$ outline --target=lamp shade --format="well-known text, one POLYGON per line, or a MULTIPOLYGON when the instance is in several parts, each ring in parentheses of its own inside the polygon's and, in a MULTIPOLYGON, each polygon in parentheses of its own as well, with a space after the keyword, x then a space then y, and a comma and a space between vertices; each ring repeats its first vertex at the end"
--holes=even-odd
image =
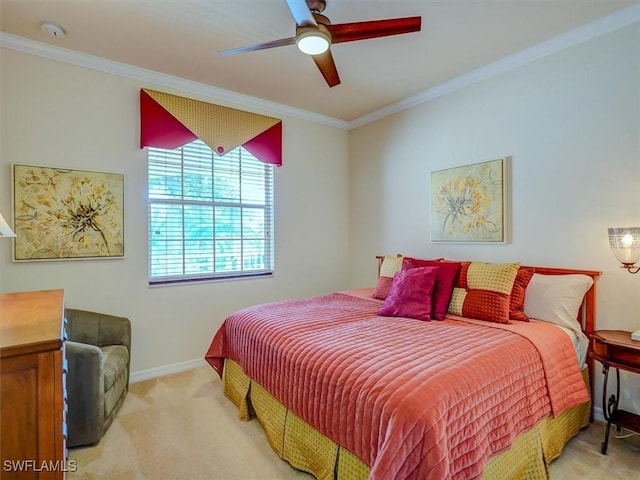
POLYGON ((16 237, 15 233, 12 230, 2 215, 1 213, 0 215, 0 238, 3 237, 16 237))
POLYGON ((617 227, 608 229, 609 243, 613 253, 617 260, 625 267, 633 267, 640 259, 640 227, 617 227))

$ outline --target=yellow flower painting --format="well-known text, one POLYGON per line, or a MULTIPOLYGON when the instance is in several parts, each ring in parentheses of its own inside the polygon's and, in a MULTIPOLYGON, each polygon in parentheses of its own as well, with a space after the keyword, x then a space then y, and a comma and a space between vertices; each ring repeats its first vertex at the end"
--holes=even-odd
POLYGON ((15 261, 38 260, 124 257, 123 175, 119 174, 13 164, 14 184, 14 223, 16 236, 14 254, 15 261))
POLYGON ((498 159, 485 162, 431 172, 431 240, 435 242, 505 242, 505 170, 507 159, 498 159))

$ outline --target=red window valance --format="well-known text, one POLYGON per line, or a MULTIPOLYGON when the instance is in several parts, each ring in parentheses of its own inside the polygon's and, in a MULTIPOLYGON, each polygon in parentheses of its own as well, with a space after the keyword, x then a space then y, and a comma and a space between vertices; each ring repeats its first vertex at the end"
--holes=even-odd
POLYGON ((177 148, 198 138, 221 156, 241 145, 263 162, 280 166, 282 162, 282 121, 278 119, 169 94, 148 89, 140 89, 140 108, 141 148, 148 146, 171 149, 177 148))

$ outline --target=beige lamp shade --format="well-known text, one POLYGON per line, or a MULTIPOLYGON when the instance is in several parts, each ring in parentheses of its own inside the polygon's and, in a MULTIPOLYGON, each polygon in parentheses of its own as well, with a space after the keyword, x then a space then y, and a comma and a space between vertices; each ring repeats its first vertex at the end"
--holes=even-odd
POLYGON ((16 237, 15 233, 12 230, 2 215, 1 213, 0 216, 0 237, 16 237))

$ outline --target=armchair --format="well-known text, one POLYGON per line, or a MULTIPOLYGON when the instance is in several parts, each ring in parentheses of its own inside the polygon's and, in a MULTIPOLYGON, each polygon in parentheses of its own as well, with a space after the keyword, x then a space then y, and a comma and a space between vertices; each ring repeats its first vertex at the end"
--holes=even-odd
POLYGON ((68 308, 65 311, 67 338, 65 345, 68 368, 66 379, 66 386, 68 402, 67 423, 68 432, 67 446, 72 447, 97 443, 107 430, 124 401, 129 386, 131 335, 130 322, 127 318, 68 308))

